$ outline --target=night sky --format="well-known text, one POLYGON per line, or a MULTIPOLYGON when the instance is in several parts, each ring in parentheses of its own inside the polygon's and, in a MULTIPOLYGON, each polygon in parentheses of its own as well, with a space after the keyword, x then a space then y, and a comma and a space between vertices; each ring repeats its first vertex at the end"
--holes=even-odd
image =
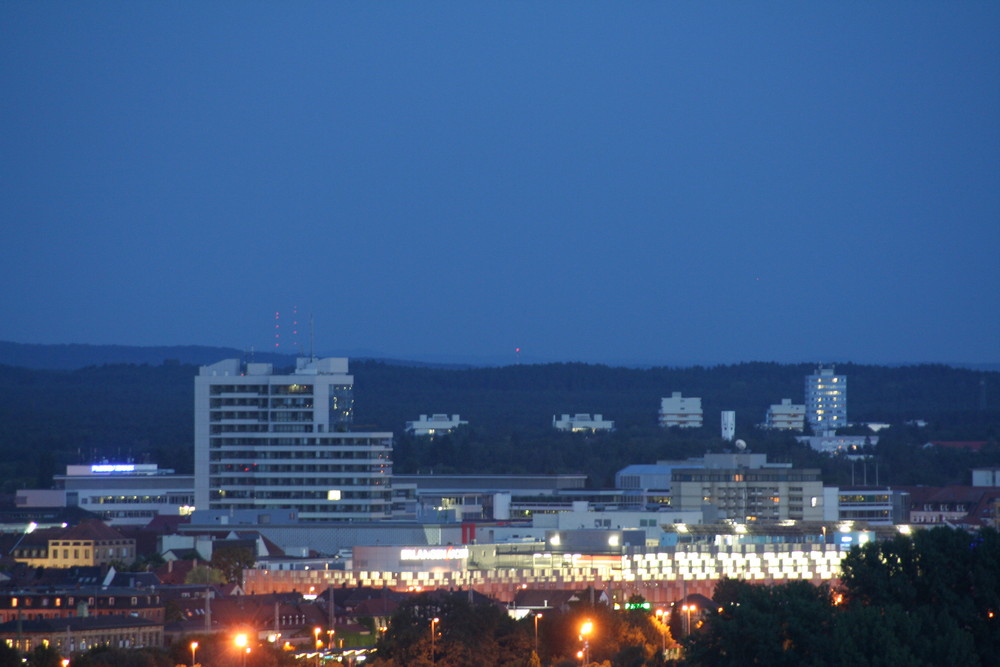
POLYGON ((3 296, 0 340, 33 343, 250 346, 287 352, 307 344, 309 315, 314 317, 316 349, 324 353, 495 363, 542 360, 624 363, 832 362, 1000 362, 1000 2, 416 2, 4 2, 0 6, 0 278, 3 296))

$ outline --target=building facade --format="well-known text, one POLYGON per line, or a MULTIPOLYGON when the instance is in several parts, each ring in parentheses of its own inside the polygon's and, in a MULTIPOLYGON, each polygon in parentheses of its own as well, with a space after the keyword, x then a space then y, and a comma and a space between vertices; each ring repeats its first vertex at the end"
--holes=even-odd
POLYGON ((353 408, 353 381, 346 358, 299 358, 294 372, 276 375, 271 364, 251 363, 244 365, 234 358, 201 368, 195 379, 195 504, 199 510, 296 510, 300 521, 371 521, 391 518, 392 434, 388 432, 352 432, 353 408))
POLYGON ((772 404, 767 411, 764 425, 766 429, 776 430, 799 431, 804 430, 806 409, 804 404, 792 404, 791 398, 783 398, 780 404, 772 404))
POLYGON ((68 465, 65 475, 55 475, 54 480, 55 487, 65 491, 65 503, 70 506, 77 505, 99 516, 111 525, 146 525, 156 515, 184 515, 190 513, 194 503, 194 479, 192 475, 177 475, 171 470, 160 470, 156 464, 113 463, 102 463, 89 465, 68 465))
POLYGON ((12 551, 11 555, 15 560, 37 567, 64 568, 79 566, 100 566, 117 562, 132 563, 136 557, 135 539, 126 537, 97 519, 82 522, 74 527, 42 529, 27 535, 12 551))
POLYGON ((584 414, 578 413, 574 415, 562 414, 561 417, 553 416, 552 424, 555 429, 560 431, 583 432, 610 431, 614 429, 614 422, 609 420, 604 420, 602 414, 584 414))
POLYGON ((460 426, 469 424, 467 422, 460 419, 459 415, 454 415, 450 417, 446 414, 434 414, 429 417, 423 413, 418 420, 406 422, 406 431, 412 435, 417 436, 428 436, 432 437, 449 433, 460 426))
POLYGON ((741 453, 737 454, 707 454, 701 466, 673 469, 671 485, 672 509, 677 510, 696 510, 710 505, 717 510, 719 518, 747 522, 772 522, 788 520, 819 521, 836 518, 836 496, 832 498, 830 512, 825 511, 828 500, 819 469, 795 469, 789 464, 768 463, 764 454, 741 453))
POLYGON ((833 368, 817 368, 813 374, 806 377, 805 385, 806 417, 814 433, 820 435, 833 434, 836 429, 847 426, 847 376, 837 375, 833 368))
POLYGON ((659 426, 664 427, 699 428, 703 427, 703 414, 700 397, 683 397, 681 392, 673 392, 669 398, 661 398, 661 405, 659 413, 659 426))

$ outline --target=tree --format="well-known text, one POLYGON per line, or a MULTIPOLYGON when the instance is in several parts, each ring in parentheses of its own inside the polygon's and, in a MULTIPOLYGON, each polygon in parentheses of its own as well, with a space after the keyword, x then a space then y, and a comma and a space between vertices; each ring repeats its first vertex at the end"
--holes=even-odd
POLYGON ((37 644, 27 655, 27 664, 31 667, 59 667, 61 662, 61 656, 52 645, 37 644))
POLYGON ((253 550, 248 547, 238 546, 220 546, 213 549, 212 557, 210 563, 213 568, 221 572, 227 582, 232 583, 242 583, 242 574, 244 569, 253 567, 256 559, 253 550))
POLYGON ((185 577, 185 584, 202 584, 206 585, 219 584, 223 584, 227 582, 226 576, 220 571, 205 565, 196 565, 189 571, 185 577))
POLYGON ((0 642, 0 667, 22 667, 23 664, 20 653, 14 648, 5 642, 0 642))
POLYGON ((719 608, 704 610, 705 621, 703 627, 685 639, 687 661, 692 665, 737 666, 755 664, 792 667, 800 665, 819 664, 833 648, 827 640, 834 615, 830 589, 825 586, 815 586, 807 582, 794 582, 772 586, 758 585, 736 580, 727 579, 719 582, 715 590, 715 600, 719 608))

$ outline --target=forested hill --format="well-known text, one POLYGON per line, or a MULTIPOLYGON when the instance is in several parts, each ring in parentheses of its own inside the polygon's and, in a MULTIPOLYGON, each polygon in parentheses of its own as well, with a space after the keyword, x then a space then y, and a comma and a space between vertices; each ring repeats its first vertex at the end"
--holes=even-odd
MULTIPOLYGON (((753 363, 712 367, 634 369, 582 364, 523 365, 494 368, 446 369, 397 365, 372 361, 351 361, 355 383, 356 427, 401 432, 405 422, 430 413, 458 414, 470 423, 469 434, 431 446, 400 438, 395 459, 400 473, 423 468, 492 472, 612 471, 630 463, 654 462, 657 458, 693 455, 718 442, 720 410, 736 410, 738 436, 761 443, 763 435, 755 429, 769 405, 787 397, 798 403, 803 401, 804 378, 814 366, 753 363), (603 441, 598 437, 587 457, 578 447, 579 441, 555 435, 550 427, 553 414, 595 412, 616 422, 617 432, 603 441), (667 432, 655 427, 660 398, 674 391, 702 398, 706 427, 699 432, 667 432)), ((59 371, 0 366, 0 479, 15 487, 43 483, 67 463, 102 457, 146 457, 166 467, 190 472, 193 419, 193 381, 198 366, 171 361, 154 365, 114 364, 59 371)), ((916 418, 932 421, 930 429, 911 437, 931 439, 997 439, 1000 420, 1000 374, 939 366, 885 367, 839 364, 836 371, 848 375, 849 419, 897 423, 916 418)))

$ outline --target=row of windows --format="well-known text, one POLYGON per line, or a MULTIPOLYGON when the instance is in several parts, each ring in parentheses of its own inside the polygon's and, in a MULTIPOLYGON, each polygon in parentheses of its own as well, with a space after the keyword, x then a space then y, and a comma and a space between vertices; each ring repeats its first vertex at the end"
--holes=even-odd
POLYGON ((388 465, 376 463, 365 465, 305 465, 297 464, 279 465, 237 464, 222 464, 210 466, 210 474, 233 473, 253 473, 257 474, 266 473, 350 473, 356 475, 367 473, 386 474, 388 465))
POLYGON ((210 484, 219 487, 307 487, 311 486, 324 487, 354 486, 371 487, 379 487, 388 485, 388 473, 383 476, 358 479, 354 478, 335 478, 331 477, 315 478, 269 478, 255 477, 243 478, 214 476, 210 478, 210 484))
POLYGON ((329 449, 307 450, 263 451, 224 449, 210 452, 209 460, 215 462, 227 461, 239 466, 253 466, 258 465, 256 461, 268 460, 293 461, 297 460, 310 461, 332 460, 341 461, 362 460, 366 459, 376 461, 390 461, 390 448, 377 449, 372 447, 364 447, 353 449, 344 448, 335 450, 329 449))
POLYGON ((296 384, 287 385, 232 385, 214 384, 210 385, 209 392, 211 396, 219 396, 225 394, 292 395, 311 395, 313 392, 313 385, 309 384, 296 384))
POLYGON ((265 398, 214 398, 210 400, 210 408, 214 410, 227 407, 243 407, 260 408, 265 409, 269 406, 272 408, 312 408, 314 404, 313 398, 310 396, 305 397, 283 398, 273 398, 269 400, 265 398))
POLYGON ((119 496, 97 496, 81 499, 81 504, 168 504, 172 505, 193 504, 193 495, 146 495, 142 496, 132 495, 129 496, 121 495, 119 496))
MULTIPOLYGON (((333 506, 328 504, 320 505, 303 505, 297 504, 280 504, 268 505, 274 509, 295 509, 299 511, 301 520, 308 517, 302 517, 302 513, 315 513, 335 518, 339 516, 351 514, 390 514, 390 509, 383 505, 358 504, 354 505, 346 505, 340 504, 333 506)), ((228 502, 222 503, 213 503, 213 509, 231 509, 236 510, 256 507, 251 503, 228 502)))
MULTIPOLYGON (((39 598, 30 595, 25 597, 13 596, 8 598, 10 608, 39 606, 45 608, 51 605, 58 608, 63 606, 63 598, 57 596, 51 598, 47 596, 39 598)), ((95 607, 96 602, 101 607, 116 607, 116 597, 112 596, 96 598, 92 597, 78 599, 74 596, 68 596, 66 600, 66 607, 73 608, 77 602, 85 602, 91 607, 95 607)), ((160 604, 160 596, 131 596, 130 601, 131 606, 138 606, 141 600, 145 605, 160 604)), ((5 598, 0 596, 0 604, 5 598)), ((124 600, 129 598, 121 597, 120 599, 124 600)))
POLYGON ((216 437, 210 438, 210 446, 215 449, 224 446, 240 446, 261 447, 265 448, 291 446, 323 447, 336 446, 376 446, 391 447, 392 438, 350 437, 343 437, 262 437, 258 438, 236 437, 216 437))
POLYGON ((262 411, 255 412, 241 411, 213 411, 210 415, 210 422, 236 421, 277 422, 313 422, 313 414, 311 410, 296 411, 283 410, 270 412, 262 411))

